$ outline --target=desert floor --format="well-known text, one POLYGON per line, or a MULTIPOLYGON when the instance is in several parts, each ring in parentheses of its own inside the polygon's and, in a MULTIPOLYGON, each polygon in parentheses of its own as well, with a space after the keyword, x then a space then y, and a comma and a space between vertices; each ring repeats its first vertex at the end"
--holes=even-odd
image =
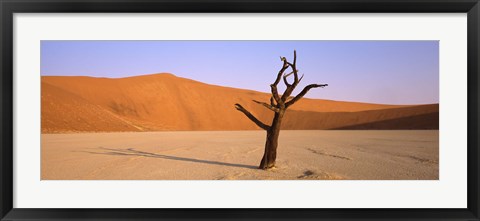
POLYGON ((266 171, 257 169, 263 153, 265 138, 265 131, 223 131, 155 132, 95 133, 69 134, 42 134, 41 176, 42 180, 212 180, 237 180, 266 179, 284 180, 305 179, 399 180, 430 180, 439 178, 439 143, 438 130, 398 130, 382 131, 366 130, 362 131, 328 130, 291 131, 283 130, 280 134, 276 168, 266 171))

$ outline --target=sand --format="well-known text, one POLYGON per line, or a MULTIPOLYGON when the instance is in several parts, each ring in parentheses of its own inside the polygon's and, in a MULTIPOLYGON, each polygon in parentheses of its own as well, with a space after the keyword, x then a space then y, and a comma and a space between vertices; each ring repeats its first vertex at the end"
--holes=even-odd
MULTIPOLYGON (((274 113, 251 100, 269 102, 270 94, 249 90, 211 85, 176 76, 172 74, 164 73, 123 78, 107 78, 56 76, 42 76, 41 105, 42 133, 112 132, 125 131, 193 131, 258 130, 259 128, 234 107, 234 103, 239 103, 268 125, 274 113)), ((303 98, 288 110, 282 125, 283 129, 296 130, 353 129, 438 129, 438 104, 418 105, 390 105, 349 102, 303 98)), ((264 87, 268 90, 270 82, 266 82, 264 87)), ((326 88, 318 90, 329 90, 326 88)))
POLYGON ((109 133, 47 134, 42 134, 41 159, 41 180, 253 180, 301 180, 305 179, 324 180, 346 179, 351 180, 435 180, 439 178, 439 143, 438 130, 391 130, 387 131, 365 130, 315 130, 299 131, 283 130, 280 135, 276 168, 268 171, 259 170, 257 167, 263 153, 265 138, 265 131, 200 131, 178 132, 131 132, 109 133))

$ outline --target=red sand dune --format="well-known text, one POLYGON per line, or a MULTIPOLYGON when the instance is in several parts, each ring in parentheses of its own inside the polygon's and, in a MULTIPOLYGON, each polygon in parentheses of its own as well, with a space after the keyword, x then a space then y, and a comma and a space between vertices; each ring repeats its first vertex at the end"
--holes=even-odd
MULTIPOLYGON (((235 109, 234 104, 239 103, 267 124, 272 115, 271 111, 251 101, 253 100, 268 101, 270 94, 247 90, 210 85, 188 79, 177 77, 171 74, 155 74, 132 77, 111 79, 107 78, 51 76, 42 76, 42 133, 89 132, 138 131, 189 130, 254 130, 259 129, 240 112, 235 109)), ((438 129, 438 104, 401 106, 397 105, 386 105, 336 101, 304 98, 291 107, 287 113, 283 125, 283 129, 438 129)))

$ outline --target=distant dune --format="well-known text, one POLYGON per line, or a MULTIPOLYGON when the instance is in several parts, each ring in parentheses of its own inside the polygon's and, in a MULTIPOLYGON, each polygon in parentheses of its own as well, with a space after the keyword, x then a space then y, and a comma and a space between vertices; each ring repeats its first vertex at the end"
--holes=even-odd
MULTIPOLYGON (((271 111, 251 101, 254 100, 269 101, 270 94, 255 91, 211 85, 165 73, 115 79, 107 78, 52 76, 42 76, 41 107, 42 133, 110 132, 131 131, 148 131, 223 130, 259 130, 254 124, 234 108, 234 103, 240 103, 265 123, 269 123, 272 115, 271 111)), ((386 105, 336 101, 305 98, 299 101, 288 110, 284 120, 283 128, 292 130, 343 129, 438 129, 439 104, 419 105, 386 105)))

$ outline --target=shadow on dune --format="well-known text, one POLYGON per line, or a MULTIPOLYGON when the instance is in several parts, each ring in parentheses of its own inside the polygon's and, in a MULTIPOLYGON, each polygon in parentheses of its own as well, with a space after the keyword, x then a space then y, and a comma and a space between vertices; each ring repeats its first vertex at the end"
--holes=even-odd
POLYGON ((317 112, 293 110, 287 112, 285 119, 282 124, 282 129, 291 130, 303 129, 304 130, 361 130, 365 129, 374 130, 404 130, 408 129, 423 130, 438 130, 439 126, 439 104, 424 105, 396 108, 392 108, 376 110, 370 110, 354 112, 317 112))
POLYGON ((396 130, 406 130, 410 129, 425 130, 430 130, 434 129, 438 130, 439 126, 439 111, 434 113, 430 113, 413 116, 404 117, 386 120, 372 122, 360 124, 345 126, 344 127, 332 128, 335 130, 387 130, 391 129, 396 130))
POLYGON ((152 153, 143 151, 135 150, 134 148, 120 149, 112 148, 98 147, 98 151, 99 150, 103 152, 81 151, 75 151, 77 152, 81 152, 93 154, 109 155, 120 156, 140 156, 145 157, 158 158, 170 160, 174 160, 191 162, 225 166, 236 167, 246 168, 251 169, 257 169, 257 167, 255 166, 240 164, 227 163, 223 162, 204 160, 191 158, 172 156, 161 154, 152 153))

